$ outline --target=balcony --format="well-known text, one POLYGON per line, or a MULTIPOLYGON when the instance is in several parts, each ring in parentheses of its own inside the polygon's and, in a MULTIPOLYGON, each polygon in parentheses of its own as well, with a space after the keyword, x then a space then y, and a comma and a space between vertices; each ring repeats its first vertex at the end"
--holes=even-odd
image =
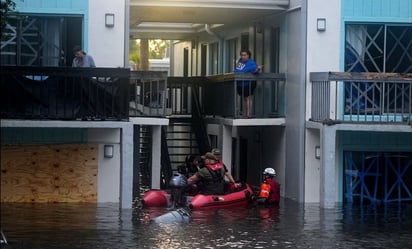
POLYGON ((411 124, 412 118, 412 74, 382 73, 360 73, 326 72, 312 72, 310 76, 312 96, 311 109, 311 116, 310 120, 318 122, 334 122, 391 123, 411 124))
POLYGON ((228 74, 205 77, 167 77, 167 72, 143 71, 131 72, 127 69, 115 68, 82 68, 60 67, 28 67, 2 66, 0 72, 0 112, 3 119, 69 120, 127 120, 131 117, 164 117, 174 115, 192 115, 195 109, 197 115, 218 116, 235 119, 242 118, 243 102, 237 92, 247 92, 249 88, 237 88, 238 83, 256 83, 256 88, 251 97, 253 105, 250 106, 251 112, 251 118, 270 118, 285 117, 285 74, 262 73, 258 75, 248 74, 228 74))
POLYGON ((59 67, 28 67, 2 66, 0 70, 0 112, 2 118, 13 119, 37 119, 60 120, 127 120, 129 116, 129 107, 128 103, 129 95, 129 83, 128 81, 130 72, 128 69, 114 68, 81 68, 59 67))
POLYGON ((286 80, 284 74, 264 73, 258 75, 241 73, 235 74, 231 73, 227 74, 203 77, 168 77, 168 90, 167 107, 173 115, 191 115, 195 105, 194 101, 198 99, 202 114, 210 116, 219 116, 229 118, 243 118, 242 112, 244 109, 243 102, 238 93, 243 93, 250 90, 248 87, 243 88, 242 83, 252 82, 256 83, 256 88, 250 96, 252 100, 250 108, 251 112, 250 118, 273 118, 284 117, 285 113, 285 86, 286 80), (238 83, 241 87, 237 89, 238 83))

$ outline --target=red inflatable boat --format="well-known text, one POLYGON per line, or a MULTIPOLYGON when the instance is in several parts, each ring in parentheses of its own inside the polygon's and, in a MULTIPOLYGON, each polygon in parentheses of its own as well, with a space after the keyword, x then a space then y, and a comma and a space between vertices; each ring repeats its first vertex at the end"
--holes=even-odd
MULTIPOLYGON (((222 195, 207 195, 199 194, 192 196, 186 195, 186 205, 192 209, 200 209, 223 208, 244 205, 248 203, 253 195, 253 191, 248 184, 243 184, 243 186, 227 193, 228 194, 222 195)), ((149 207, 167 207, 171 205, 172 201, 170 192, 165 190, 149 190, 144 196, 142 201, 144 206, 149 207)))

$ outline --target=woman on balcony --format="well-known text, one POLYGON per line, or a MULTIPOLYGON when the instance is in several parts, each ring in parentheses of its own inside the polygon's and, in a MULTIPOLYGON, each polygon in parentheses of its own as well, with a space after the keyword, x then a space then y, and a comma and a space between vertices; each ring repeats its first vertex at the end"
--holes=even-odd
MULTIPOLYGON (((250 96, 252 95, 256 87, 256 81, 243 80, 237 82, 237 93, 243 97, 243 116, 247 118, 250 117, 250 111, 252 107, 252 100, 250 96)), ((251 58, 251 54, 250 50, 246 49, 242 49, 240 52, 240 57, 241 57, 238 61, 235 66, 234 73, 259 73, 263 67, 257 65, 255 61, 251 58)))

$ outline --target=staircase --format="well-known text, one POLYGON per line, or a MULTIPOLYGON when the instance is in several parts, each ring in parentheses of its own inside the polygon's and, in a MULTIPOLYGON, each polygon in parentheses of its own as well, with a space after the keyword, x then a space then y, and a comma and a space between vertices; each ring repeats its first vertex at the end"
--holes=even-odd
POLYGON ((176 170, 178 166, 185 163, 186 156, 191 155, 200 155, 197 140, 194 132, 192 123, 191 122, 191 118, 180 118, 176 117, 169 120, 169 125, 167 129, 166 135, 167 145, 169 152, 170 160, 172 169, 176 170))
POLYGON ((202 155, 211 149, 208 136, 207 135, 206 126, 203 119, 202 110, 199 101, 198 92, 197 88, 192 88, 192 101, 191 116, 176 116, 169 119, 169 125, 167 131, 167 141, 170 158, 171 166, 173 170, 176 170, 177 166, 185 163, 186 156, 191 155, 202 155))
POLYGON ((140 126, 139 141, 139 146, 138 157, 139 161, 138 164, 140 175, 139 174, 140 191, 141 193, 146 191, 150 189, 151 183, 151 148, 152 140, 151 133, 152 131, 151 126, 144 126, 140 126))
MULTIPOLYGON (((174 116, 169 118, 169 126, 162 128, 161 149, 161 180, 160 185, 162 189, 166 188, 171 177, 178 166, 185 163, 185 158, 189 155, 201 155, 211 150, 200 106, 197 97, 197 93, 193 91, 193 106, 191 115, 174 116)), ((150 188, 151 184, 151 146, 152 142, 151 135, 152 130, 150 126, 141 126, 139 132, 139 148, 138 152, 139 158, 139 173, 140 193, 144 192, 150 188)))

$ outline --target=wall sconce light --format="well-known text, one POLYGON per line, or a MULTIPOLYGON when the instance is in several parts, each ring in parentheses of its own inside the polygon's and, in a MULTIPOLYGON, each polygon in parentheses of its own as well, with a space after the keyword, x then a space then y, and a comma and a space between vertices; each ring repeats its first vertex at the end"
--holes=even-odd
POLYGON ((106 13, 105 16, 105 26, 108 27, 114 27, 115 21, 115 15, 112 13, 106 13))
POLYGON ((113 158, 114 150, 114 146, 112 145, 104 145, 104 157, 107 158, 113 158))
POLYGON ((320 150, 320 146, 315 146, 315 157, 316 159, 320 159, 320 158, 321 154, 320 156, 321 151, 320 150))
POLYGON ((326 19, 324 18, 318 18, 317 21, 317 31, 322 32, 324 32, 326 29, 326 19))

